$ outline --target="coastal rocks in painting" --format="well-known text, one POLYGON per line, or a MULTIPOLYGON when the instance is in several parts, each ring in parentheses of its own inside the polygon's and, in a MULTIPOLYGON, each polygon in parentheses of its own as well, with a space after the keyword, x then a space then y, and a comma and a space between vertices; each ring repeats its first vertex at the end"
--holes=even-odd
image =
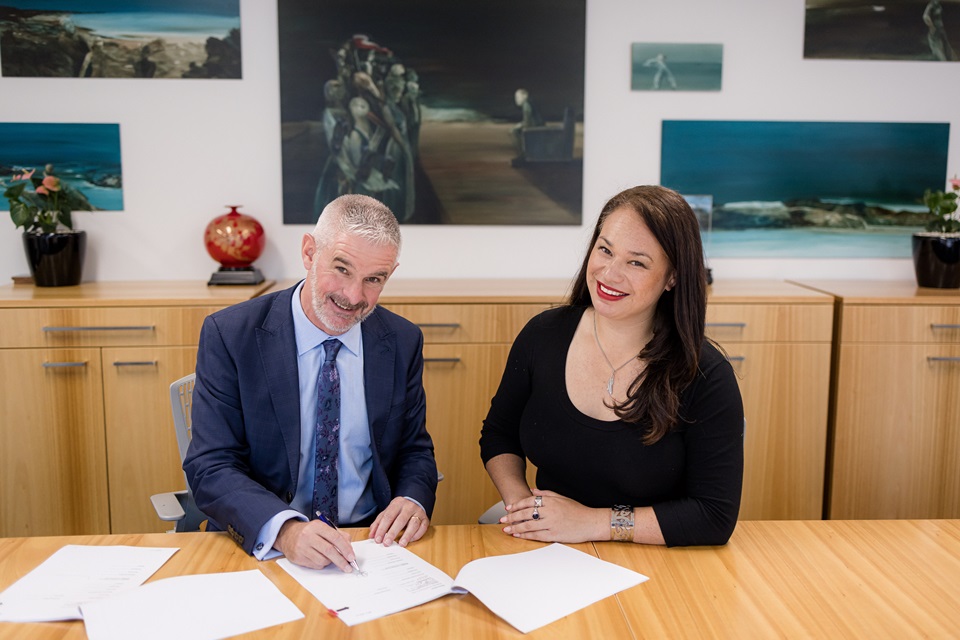
POLYGON ((837 229, 865 229, 869 227, 902 227, 923 226, 927 218, 926 214, 909 211, 897 211, 858 202, 848 204, 827 202, 816 200, 791 200, 787 201, 765 201, 733 202, 713 207, 712 225, 714 229, 736 230, 741 229, 779 229, 813 227, 837 229))
POLYGON ((241 78, 240 29, 230 29, 223 38, 177 31, 171 26, 171 32, 157 34, 156 24, 139 33, 134 23, 121 35, 82 26, 82 20, 90 20, 89 15, 13 8, 0 6, 0 61, 4 77, 188 78, 241 78))

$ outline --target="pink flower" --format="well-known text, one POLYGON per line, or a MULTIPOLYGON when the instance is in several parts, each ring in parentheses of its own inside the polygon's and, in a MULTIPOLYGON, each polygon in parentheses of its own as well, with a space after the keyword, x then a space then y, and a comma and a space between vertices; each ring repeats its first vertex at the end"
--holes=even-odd
MULTIPOLYGON (((45 176, 42 182, 42 187, 44 187, 50 191, 60 191, 60 179, 54 176, 45 176)), ((39 192, 39 187, 37 191, 39 192)))
POLYGON ((960 178, 955 176, 948 180, 951 187, 954 191, 960 191, 960 178))
POLYGON ((36 169, 32 169, 19 174, 15 174, 12 179, 15 181, 29 180, 32 176, 35 173, 36 169))
POLYGON ((45 186, 41 185, 36 188, 36 193, 42 195, 49 195, 49 192, 45 186))

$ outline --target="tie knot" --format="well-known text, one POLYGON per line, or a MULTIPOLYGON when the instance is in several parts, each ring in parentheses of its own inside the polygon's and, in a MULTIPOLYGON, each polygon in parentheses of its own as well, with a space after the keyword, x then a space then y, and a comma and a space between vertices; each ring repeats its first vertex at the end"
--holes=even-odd
POLYGON ((323 346, 325 350, 325 358, 324 363, 330 363, 335 361, 342 343, 342 342, 335 338, 331 338, 323 342, 323 346))

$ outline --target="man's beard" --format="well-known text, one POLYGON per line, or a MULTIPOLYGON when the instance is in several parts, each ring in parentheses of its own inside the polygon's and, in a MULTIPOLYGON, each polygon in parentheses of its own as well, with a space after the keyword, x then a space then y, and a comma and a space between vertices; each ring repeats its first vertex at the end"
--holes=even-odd
POLYGON ((340 334, 344 333, 356 324, 360 323, 374 311, 375 305, 367 309, 366 300, 354 305, 350 304, 347 300, 335 293, 324 296, 318 291, 316 274, 312 272, 311 285, 311 303, 317 317, 325 327, 340 334), (324 304, 327 298, 345 310, 361 310, 360 314, 350 319, 345 319, 338 316, 324 304))

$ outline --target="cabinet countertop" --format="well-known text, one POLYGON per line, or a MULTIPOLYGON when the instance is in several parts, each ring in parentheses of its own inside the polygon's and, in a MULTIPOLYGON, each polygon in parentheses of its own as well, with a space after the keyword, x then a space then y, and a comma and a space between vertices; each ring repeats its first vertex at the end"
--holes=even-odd
POLYGON ((796 280, 794 284, 839 297, 846 304, 920 305, 960 305, 960 289, 939 289, 918 287, 914 280, 796 280))
MULTIPOLYGON (((401 279, 391 279, 386 286, 380 299, 382 304, 443 303, 543 303, 554 304, 562 302, 566 298, 572 281, 568 279, 401 279)), ((716 282, 708 288, 709 299, 716 302, 753 304, 771 302, 802 304, 829 304, 832 300, 829 294, 783 281, 773 280, 731 280, 716 282)), ((277 283, 270 291, 275 291, 295 285, 299 280, 285 280, 277 283)))
POLYGON ((191 281, 116 281, 83 283, 77 286, 55 287, 38 287, 31 285, 0 285, 0 308, 49 307, 90 307, 103 306, 132 307, 155 306, 197 306, 214 305, 225 306, 255 297, 274 285, 274 281, 268 280, 258 285, 208 286, 203 280, 191 281))

